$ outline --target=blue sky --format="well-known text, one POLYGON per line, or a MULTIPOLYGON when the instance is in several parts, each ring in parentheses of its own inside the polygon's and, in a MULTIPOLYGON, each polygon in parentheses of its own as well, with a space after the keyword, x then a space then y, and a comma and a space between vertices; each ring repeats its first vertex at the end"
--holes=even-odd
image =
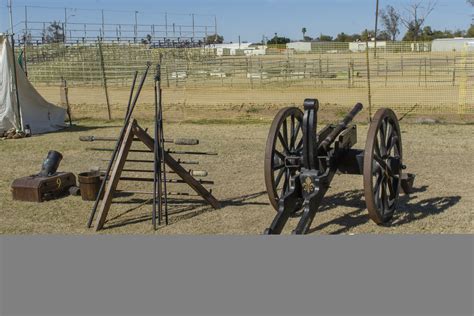
MULTIPOLYGON (((18 23, 24 20, 24 6, 68 7, 72 8, 105 9, 107 23, 133 23, 135 10, 139 11, 139 21, 144 24, 163 23, 165 12, 183 14, 181 15, 170 15, 169 19, 177 23, 184 22, 188 23, 191 19, 187 13, 201 14, 196 17, 196 23, 212 24, 214 17, 204 15, 216 15, 218 22, 218 32, 224 36, 226 41, 237 41, 240 34, 242 41, 260 41, 263 35, 270 37, 276 32, 280 35, 296 39, 302 38, 301 30, 305 26, 308 30, 307 35, 314 37, 321 33, 335 36, 338 32, 357 33, 367 28, 374 29, 375 0, 193 0, 171 0, 167 1, 135 0, 131 1, 93 0, 74 1, 70 0, 13 0, 14 10, 14 22, 18 23)), ((431 14, 426 24, 436 29, 467 29, 471 22, 474 12, 473 7, 468 5, 465 0, 438 0, 435 11, 431 14)), ((65 10, 53 9, 30 8, 29 19, 41 21, 63 20, 65 10)), ((100 11, 86 11, 78 10, 70 20, 74 22, 100 22, 100 11)), ((6 30, 9 24, 7 6, 7 0, 0 0, 0 30, 6 30)), ((413 0, 379 0, 382 8, 390 4, 402 10, 413 0)))

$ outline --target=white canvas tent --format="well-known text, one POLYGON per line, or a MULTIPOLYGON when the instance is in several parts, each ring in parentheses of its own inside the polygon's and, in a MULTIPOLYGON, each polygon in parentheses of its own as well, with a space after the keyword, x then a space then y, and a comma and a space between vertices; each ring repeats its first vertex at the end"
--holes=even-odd
POLYGON ((23 127, 29 124, 32 134, 37 134, 54 131, 65 127, 64 121, 66 113, 65 109, 54 105, 46 101, 36 90, 29 81, 17 60, 14 60, 12 51, 8 39, 0 34, 0 133, 13 128, 20 129, 21 125, 19 121, 17 100, 15 92, 15 80, 13 63, 16 62, 17 84, 21 118, 23 127))

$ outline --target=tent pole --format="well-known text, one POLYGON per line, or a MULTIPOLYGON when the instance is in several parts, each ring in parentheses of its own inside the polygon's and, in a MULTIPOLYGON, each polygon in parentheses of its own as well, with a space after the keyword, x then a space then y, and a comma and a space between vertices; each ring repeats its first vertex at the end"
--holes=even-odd
POLYGON ((11 35, 11 44, 13 59, 13 61, 14 83, 16 96, 17 106, 18 116, 20 131, 23 131, 23 126, 22 119, 20 102, 18 88, 17 71, 16 62, 17 64, 16 58, 14 45, 15 45, 13 32, 11 35))

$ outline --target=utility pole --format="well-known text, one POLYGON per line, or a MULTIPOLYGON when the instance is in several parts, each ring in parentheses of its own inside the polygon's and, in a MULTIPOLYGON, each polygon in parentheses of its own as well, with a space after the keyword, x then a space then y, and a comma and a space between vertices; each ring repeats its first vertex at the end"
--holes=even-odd
POLYGON ((165 36, 167 39, 168 35, 168 16, 166 11, 165 13, 165 36))
POLYGON ((28 15, 27 6, 25 6, 25 33, 24 31, 25 35, 25 42, 28 35, 28 15))
POLYGON ((193 12, 192 17, 192 36, 194 39, 195 35, 195 18, 194 18, 195 16, 193 12))
POLYGON ((215 26, 214 24, 215 28, 215 34, 217 35, 218 34, 217 23, 217 17, 218 16, 214 15, 214 20, 215 26))
POLYGON ((15 33, 14 32, 13 27, 13 22, 12 5, 12 0, 9 0, 8 4, 9 10, 10 26, 11 34, 15 33))
POLYGON ((65 6, 64 11, 64 15, 65 21, 63 31, 63 42, 66 43, 66 38, 67 30, 66 32, 67 26, 67 9, 65 6))
POLYGON ((101 12, 102 20, 102 33, 101 31, 102 35, 102 40, 105 36, 105 24, 104 11, 102 8, 101 12))
POLYGON ((135 43, 138 36, 138 11, 135 11, 135 24, 134 37, 134 41, 135 43))
MULTIPOLYGON (((377 34, 378 24, 379 6, 379 0, 376 0, 376 6, 375 19, 374 42, 374 58, 378 57, 377 56, 377 34)), ((368 47, 367 48, 368 50, 368 47)))

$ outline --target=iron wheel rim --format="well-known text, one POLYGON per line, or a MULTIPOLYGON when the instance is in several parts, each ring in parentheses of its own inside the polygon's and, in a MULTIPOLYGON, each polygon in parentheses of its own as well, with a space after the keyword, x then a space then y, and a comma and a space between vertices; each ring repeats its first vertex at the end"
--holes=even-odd
POLYGON ((301 159, 302 155, 302 149, 303 145, 302 138, 303 134, 302 129, 303 112, 298 107, 287 107, 280 110, 275 117, 270 128, 266 145, 264 165, 265 183, 270 202, 274 209, 278 211, 278 202, 280 197, 290 189, 290 178, 300 171, 301 166, 290 168, 285 165, 286 158, 291 157, 297 157, 301 159))
POLYGON ((390 109, 386 108, 382 108, 377 111, 370 125, 364 155, 364 171, 363 176, 365 201, 369 213, 369 217, 377 224, 381 224, 385 223, 391 219, 396 208, 399 196, 402 171, 402 162, 403 160, 401 135, 398 120, 394 112, 390 109))

